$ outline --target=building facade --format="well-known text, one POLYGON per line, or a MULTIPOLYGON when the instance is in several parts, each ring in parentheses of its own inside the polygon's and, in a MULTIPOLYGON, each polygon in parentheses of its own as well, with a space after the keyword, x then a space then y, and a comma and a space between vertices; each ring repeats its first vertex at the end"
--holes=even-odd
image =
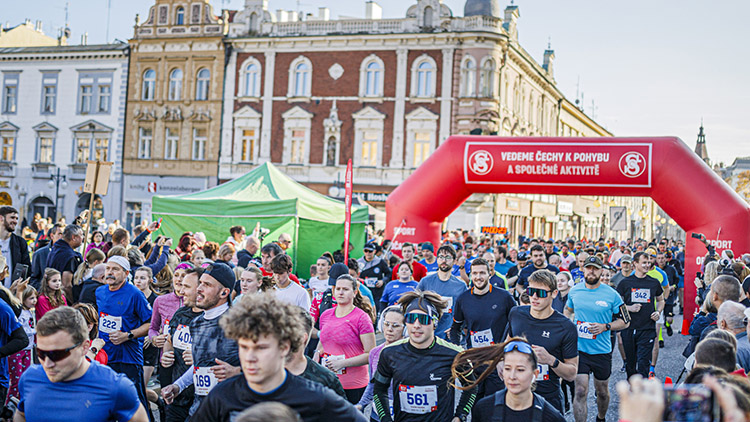
POLYGON ((82 193, 88 159, 114 162, 110 177, 108 195, 94 198, 94 217, 112 219, 119 218, 121 211, 122 149, 129 47, 125 44, 68 46, 0 48, 0 70, 2 89, 0 112, 0 203, 16 207, 24 218, 30 219, 36 212, 45 217, 65 216, 69 220, 89 206, 90 195, 82 193), (65 176, 65 183, 50 184, 51 175, 65 176))
POLYGON ((134 37, 130 40, 131 56, 124 151, 124 220, 126 228, 150 215, 151 198, 156 194, 169 195, 190 193, 216 185, 218 169, 225 56, 223 37, 225 30, 223 20, 215 15, 208 0, 156 0, 142 24, 137 16, 134 37))
MULTIPOLYGON (((452 134, 494 134, 508 136, 612 136, 609 132, 567 101, 555 84, 553 72, 554 50, 546 50, 543 64, 536 63, 517 41, 519 10, 514 5, 501 12, 492 1, 469 1, 461 18, 439 0, 415 0, 403 18, 384 19, 377 3, 367 1, 365 18, 331 20, 329 9, 321 8, 317 15, 298 16, 296 12, 270 11, 266 0, 246 0, 244 9, 231 16, 226 43, 230 48, 226 79, 219 180, 227 180, 245 173, 260 163, 270 161, 298 181, 318 191, 335 196, 348 159, 353 159, 355 191, 382 201, 452 134)), ((474 195, 448 220, 448 226, 471 228, 491 221, 499 195, 474 195)), ((376 207, 385 203, 374 201, 376 207)))

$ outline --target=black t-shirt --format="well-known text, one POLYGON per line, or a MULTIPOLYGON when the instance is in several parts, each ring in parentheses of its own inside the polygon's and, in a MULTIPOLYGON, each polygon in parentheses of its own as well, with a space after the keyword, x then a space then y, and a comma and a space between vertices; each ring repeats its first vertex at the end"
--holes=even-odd
POLYGON ((479 345, 486 346, 501 343, 504 339, 503 335, 508 321, 508 316, 515 303, 511 294, 507 291, 490 285, 490 289, 485 295, 475 295, 475 288, 463 292, 456 300, 453 311, 454 324, 450 332, 452 342, 458 343, 459 327, 463 323, 468 330, 467 343, 468 347, 475 347, 479 345))
MULTIPOLYGON (((472 422, 492 422, 492 418, 495 411, 495 395, 491 395, 479 400, 472 410, 472 422)), ((507 407, 507 405, 503 408, 502 422, 529 422, 533 420, 533 406, 527 409, 520 411, 515 411, 507 407)), ((542 422, 564 422, 565 418, 551 405, 548 402, 544 407, 542 417, 542 422)))
MULTIPOLYGON (((547 352, 562 362, 566 359, 571 359, 578 356, 578 340, 576 326, 567 318, 555 310, 551 316, 543 320, 534 318, 530 312, 530 306, 520 306, 511 310, 509 317, 507 335, 514 337, 523 336, 533 345, 544 347, 547 352)), ((558 394, 560 378, 549 365, 540 365, 540 376, 537 380, 537 393, 545 397, 549 394, 558 394)))
POLYGON ((513 277, 518 276, 519 272, 518 264, 508 269, 508 272, 506 273, 506 277, 509 278, 513 277))
POLYGON ((519 274, 518 283, 520 283, 524 288, 527 287, 528 283, 527 279, 536 271, 546 269, 550 271, 555 274, 558 274, 560 270, 555 266, 547 264, 544 268, 536 268, 532 263, 523 268, 519 274))
POLYGON ((330 389, 343 398, 347 399, 345 392, 341 383, 337 376, 329 370, 306 356, 307 364, 305 371, 301 374, 299 376, 322 385, 330 389))
POLYGON ((230 422, 240 413, 249 407, 262 402, 279 402, 286 405, 299 414, 303 422, 366 422, 366 417, 351 404, 330 390, 315 382, 291 374, 287 372, 285 381, 275 390, 266 394, 260 394, 251 390, 243 374, 238 375, 217 384, 203 401, 191 420, 205 422, 230 422))
MULTIPOLYGON (((169 327, 171 339, 174 351, 174 361, 172 373, 173 383, 189 369, 193 367, 186 364, 183 358, 183 353, 186 349, 178 346, 190 343, 189 338, 189 327, 191 322, 196 318, 202 314, 202 312, 194 312, 191 307, 184 306, 178 309, 169 321, 169 327), (180 336, 179 340, 176 336, 180 336), (183 326, 179 331, 180 326, 183 326)), ((184 407, 189 407, 193 400, 194 394, 194 386, 191 384, 175 398, 174 403, 179 406, 184 407)))
POLYGON ((655 321, 651 319, 651 315, 655 310, 656 298, 663 294, 663 290, 658 280, 649 276, 640 279, 633 274, 622 280, 616 289, 622 298, 625 304, 629 306, 638 303, 642 305, 639 312, 630 312, 631 320, 629 329, 636 330, 655 329, 655 321))

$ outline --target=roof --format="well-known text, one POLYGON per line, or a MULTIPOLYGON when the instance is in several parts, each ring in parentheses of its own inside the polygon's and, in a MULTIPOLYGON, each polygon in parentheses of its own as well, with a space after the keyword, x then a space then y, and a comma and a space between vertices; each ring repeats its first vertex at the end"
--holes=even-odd
POLYGON ((58 46, 28 47, 14 47, 0 48, 0 54, 36 54, 90 52, 103 52, 117 50, 123 50, 123 51, 129 47, 127 43, 117 43, 115 44, 76 45, 58 46))

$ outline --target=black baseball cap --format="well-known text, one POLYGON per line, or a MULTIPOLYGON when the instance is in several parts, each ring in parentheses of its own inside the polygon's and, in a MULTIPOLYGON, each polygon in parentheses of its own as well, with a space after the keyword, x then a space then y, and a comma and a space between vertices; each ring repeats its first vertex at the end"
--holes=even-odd
POLYGON ((583 266, 584 268, 588 266, 593 266, 600 269, 604 266, 602 262, 598 257, 594 256, 590 256, 590 257, 586 259, 583 266))
POLYGON ((525 261, 528 260, 528 253, 525 251, 521 252, 520 251, 517 255, 517 260, 525 261))
POLYGON ((368 251, 375 251, 376 249, 375 245, 371 243, 368 243, 364 245, 363 250, 368 251))
POLYGON ((210 264, 205 274, 207 274, 215 279, 225 287, 231 289, 234 287, 236 280, 235 274, 229 266, 223 263, 215 262, 210 264))

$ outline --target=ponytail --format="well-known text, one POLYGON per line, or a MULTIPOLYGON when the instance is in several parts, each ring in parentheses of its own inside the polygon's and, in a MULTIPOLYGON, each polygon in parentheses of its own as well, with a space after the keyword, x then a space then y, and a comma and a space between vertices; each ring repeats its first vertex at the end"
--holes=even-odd
MULTIPOLYGON (((453 379, 459 380, 460 385, 456 385, 457 388, 463 391, 471 389, 480 384, 494 372, 497 370, 497 366, 504 358, 504 349, 507 344, 514 341, 528 342, 524 337, 513 337, 502 343, 489 346, 474 348, 460 352, 455 358, 451 370, 453 379), (475 370, 487 366, 477 378, 473 376, 475 370)), ((533 369, 537 369, 537 359, 533 352, 530 356, 530 362, 533 369)))
POLYGON ((95 266, 94 263, 98 261, 103 263, 106 257, 103 251, 97 248, 92 248, 86 253, 86 257, 84 261, 79 265, 74 274, 72 281, 73 285, 77 285, 81 284, 87 272, 95 266))

